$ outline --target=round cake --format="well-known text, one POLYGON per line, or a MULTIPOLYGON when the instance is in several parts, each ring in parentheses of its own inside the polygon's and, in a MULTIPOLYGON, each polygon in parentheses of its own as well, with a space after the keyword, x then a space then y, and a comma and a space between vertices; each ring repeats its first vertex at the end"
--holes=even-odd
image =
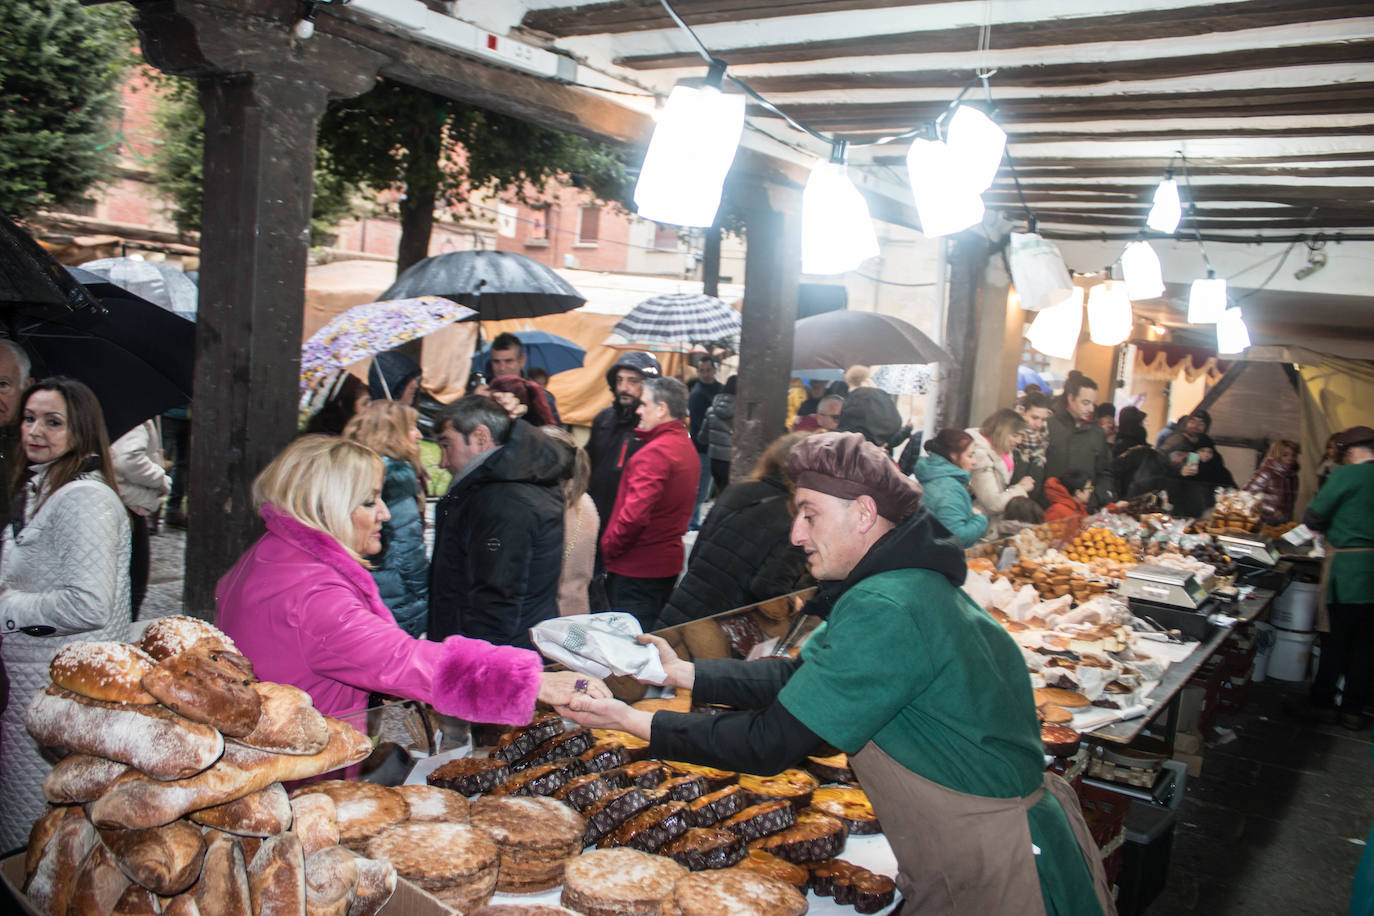
POLYGON ((736 868, 695 872, 678 881, 672 892, 672 902, 681 916, 800 916, 808 910, 805 897, 794 887, 782 881, 757 872, 736 868))
POLYGON ((429 785, 403 785, 394 788, 401 795, 407 804, 410 821, 441 821, 459 823, 464 823, 468 821, 469 802, 463 795, 451 790, 429 785))
POLYGON ((309 785, 297 790, 296 795, 321 794, 329 796, 335 803, 341 844, 361 851, 368 841, 386 828, 407 821, 410 815, 406 800, 395 789, 361 781, 328 780, 309 785))
POLYGON ((624 848, 590 851, 569 861, 566 867, 561 903, 585 916, 662 916, 665 904, 678 880, 689 873, 687 869, 669 858, 624 848))
POLYGON ((400 875, 433 895, 447 905, 466 913, 488 902, 496 888, 499 850, 487 834, 468 825, 438 822, 417 822, 397 825, 386 829, 367 844, 367 857, 389 862, 400 875))
POLYGON ((544 797, 486 797, 473 802, 470 811, 471 824, 488 835, 499 850, 498 890, 511 893, 530 893, 555 887, 561 882, 566 861, 581 851, 586 822, 578 813, 564 803, 544 797))

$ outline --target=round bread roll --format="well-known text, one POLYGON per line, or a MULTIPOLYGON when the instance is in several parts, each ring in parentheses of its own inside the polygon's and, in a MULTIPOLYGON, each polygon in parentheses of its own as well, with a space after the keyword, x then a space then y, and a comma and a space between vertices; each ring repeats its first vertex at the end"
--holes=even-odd
POLYGON ((155 660, 159 661, 186 650, 202 639, 213 639, 221 650, 237 653, 238 649, 232 640, 218 628, 206 621, 182 615, 173 615, 155 620, 147 627, 139 644, 142 649, 155 660))
POLYGON ((1064 724, 1073 721, 1073 714, 1066 709, 1058 706, 1050 705, 1046 705, 1041 707, 1039 711, 1042 721, 1046 723, 1057 724, 1064 724))
POLYGON ((1052 705, 1067 709, 1080 708, 1091 705, 1087 697, 1078 692, 1060 688, 1051 687, 1033 688, 1036 706, 1052 705))
POLYGON ((113 641, 83 642, 69 643, 59 649, 50 663, 49 674, 54 683, 84 697, 109 702, 147 705, 159 702, 141 686, 141 679, 152 670, 157 662, 139 647, 126 643, 113 641))

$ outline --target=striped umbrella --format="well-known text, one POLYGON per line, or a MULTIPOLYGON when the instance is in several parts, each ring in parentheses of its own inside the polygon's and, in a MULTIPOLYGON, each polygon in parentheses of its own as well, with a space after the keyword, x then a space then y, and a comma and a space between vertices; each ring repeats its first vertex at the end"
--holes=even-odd
POLYGON ((604 345, 619 349, 668 353, 706 353, 711 344, 733 340, 740 334, 741 322, 739 313, 717 298, 697 293, 674 293, 655 296, 640 303, 615 325, 604 345))

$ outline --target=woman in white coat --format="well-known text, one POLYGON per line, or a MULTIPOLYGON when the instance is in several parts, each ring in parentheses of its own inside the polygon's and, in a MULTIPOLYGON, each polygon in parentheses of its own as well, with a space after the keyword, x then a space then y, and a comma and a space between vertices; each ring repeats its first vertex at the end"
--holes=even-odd
POLYGON ((986 539, 994 539, 1001 536, 998 525, 1009 503, 1015 498, 1029 496, 1035 485, 1033 478, 1026 476, 1013 483, 1012 476, 1015 459, 1015 450, 1027 425, 1026 420, 1014 410, 1005 408, 995 411, 979 427, 966 430, 973 437, 974 462, 969 485, 975 503, 988 518, 989 525, 986 539))
POLYGON ((155 519, 171 487, 171 479, 164 468, 160 436, 155 421, 148 420, 126 433, 111 445, 111 457, 119 493, 130 514, 131 535, 131 613, 136 619, 147 590, 150 573, 150 519, 155 519))
POLYGON ((50 765, 23 726, 22 713, 34 693, 48 685, 48 663, 59 648, 70 641, 128 640, 131 619, 129 574, 130 540, 128 516, 116 490, 108 482, 114 480, 107 434, 99 402, 87 386, 71 379, 58 377, 40 380, 25 394, 21 415, 21 442, 27 459, 15 479, 16 508, 10 524, 3 530, 3 553, 0 557, 0 648, 11 683, 9 702, 0 719, 4 749, 0 761, 0 849, 16 849, 26 841, 30 827, 46 808, 41 787, 50 765))

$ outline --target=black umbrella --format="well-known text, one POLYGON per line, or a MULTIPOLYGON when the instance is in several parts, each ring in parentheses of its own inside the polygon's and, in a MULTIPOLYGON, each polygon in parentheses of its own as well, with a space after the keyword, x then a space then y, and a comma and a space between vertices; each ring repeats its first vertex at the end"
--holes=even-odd
POLYGON ((838 310, 800 319, 795 323, 793 370, 837 369, 842 371, 853 365, 909 365, 951 361, 949 354, 915 326, 895 317, 878 313, 838 310))
POLYGON ((13 335, 34 359, 34 378, 50 375, 66 375, 82 381, 94 391, 101 403, 111 441, 167 409, 185 405, 191 398, 195 324, 87 272, 74 268, 71 273, 100 304, 101 308, 72 310, 57 304, 43 309, 28 307, 16 310, 7 317, 13 335))
POLYGON ((515 253, 485 250, 467 250, 424 258, 405 271, 381 296, 382 300, 405 299, 423 296, 441 296, 477 310, 480 320, 527 318, 570 311, 583 305, 586 300, 575 288, 550 268, 531 258, 515 253))
POLYGON ((16 309, 57 307, 70 310, 87 309, 98 310, 99 306, 87 291, 28 234, 4 215, 0 213, 0 315, 16 309))

